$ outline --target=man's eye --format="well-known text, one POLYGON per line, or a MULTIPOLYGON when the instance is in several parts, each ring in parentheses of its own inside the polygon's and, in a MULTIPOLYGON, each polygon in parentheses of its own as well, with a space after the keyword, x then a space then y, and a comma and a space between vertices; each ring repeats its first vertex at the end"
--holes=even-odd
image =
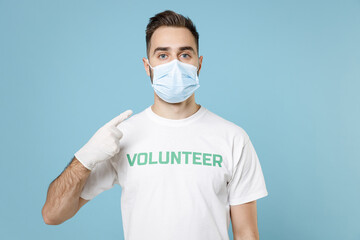
POLYGON ((166 55, 167 54, 160 54, 159 57, 160 59, 164 59, 166 55), (163 56, 163 57, 162 58, 162 56, 163 56))
POLYGON ((183 54, 182 55, 182 56, 186 55, 185 57, 186 59, 186 56, 190 57, 190 55, 185 53, 183 54))

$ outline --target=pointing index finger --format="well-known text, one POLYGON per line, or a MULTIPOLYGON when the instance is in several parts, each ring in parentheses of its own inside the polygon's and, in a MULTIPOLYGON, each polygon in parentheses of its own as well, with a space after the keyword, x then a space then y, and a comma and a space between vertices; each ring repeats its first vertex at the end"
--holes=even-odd
POLYGON ((123 121, 129 117, 133 112, 133 111, 129 109, 130 110, 127 110, 122 113, 110 121, 108 124, 116 127, 123 121))

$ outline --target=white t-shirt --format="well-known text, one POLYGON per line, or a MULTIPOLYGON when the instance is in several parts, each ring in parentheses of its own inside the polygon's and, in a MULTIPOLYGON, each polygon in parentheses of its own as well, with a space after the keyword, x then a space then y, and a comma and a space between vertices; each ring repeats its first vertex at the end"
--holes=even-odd
POLYGON ((121 198, 121 208, 125 240, 229 240, 230 205, 242 204, 264 197, 268 195, 260 163, 254 148, 247 134, 242 128, 231 122, 220 117, 202 106, 196 113, 184 119, 176 120, 164 118, 154 113, 150 106, 141 112, 132 116, 121 123, 118 127, 123 133, 120 152, 111 159, 96 165, 85 184, 81 197, 88 200, 119 183, 122 189, 121 198))

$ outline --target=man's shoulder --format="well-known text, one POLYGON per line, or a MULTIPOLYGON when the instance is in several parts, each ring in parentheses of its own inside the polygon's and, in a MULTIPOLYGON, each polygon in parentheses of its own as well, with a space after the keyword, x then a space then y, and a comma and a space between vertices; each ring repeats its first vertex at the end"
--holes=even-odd
POLYGON ((247 138, 248 136, 245 130, 239 125, 234 122, 227 119, 214 112, 207 109, 207 123, 211 125, 212 127, 218 131, 222 131, 230 135, 234 135, 241 136, 247 138))
POLYGON ((147 108, 144 109, 139 112, 135 113, 134 113, 128 118, 122 122, 122 123, 118 125, 118 128, 121 130, 125 128, 128 128, 132 126, 137 127, 140 125, 144 125, 146 121, 146 114, 147 108))

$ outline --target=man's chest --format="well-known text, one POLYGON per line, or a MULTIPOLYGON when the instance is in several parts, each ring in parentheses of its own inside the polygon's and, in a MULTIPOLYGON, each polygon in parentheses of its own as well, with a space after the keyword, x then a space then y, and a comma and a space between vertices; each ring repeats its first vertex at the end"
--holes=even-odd
POLYGON ((120 185, 133 192, 140 191, 146 192, 148 189, 169 188, 181 189, 186 192, 196 191, 197 188, 212 194, 220 194, 224 195, 224 190, 231 177, 231 146, 225 141, 209 134, 193 134, 189 132, 175 133, 168 133, 158 133, 156 139, 147 135, 139 136, 138 141, 126 142, 123 143, 116 167, 118 171, 118 175, 120 185))

